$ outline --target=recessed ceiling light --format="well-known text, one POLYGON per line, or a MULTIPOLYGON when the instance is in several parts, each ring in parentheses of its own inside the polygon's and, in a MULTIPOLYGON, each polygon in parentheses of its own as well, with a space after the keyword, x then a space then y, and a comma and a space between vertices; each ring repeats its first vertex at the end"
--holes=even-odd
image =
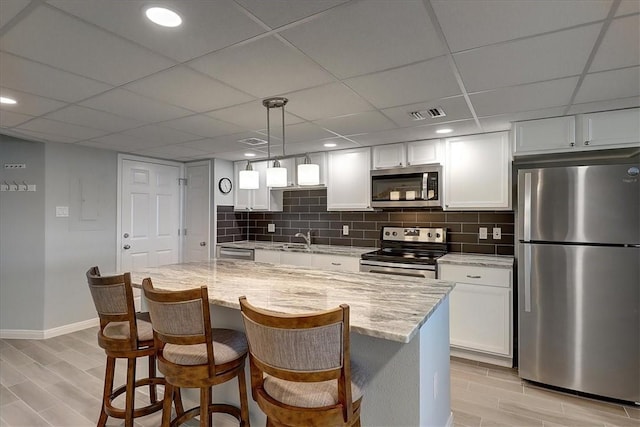
POLYGON ((325 142, 324 147, 330 148, 335 147, 338 145, 335 143, 326 143, 325 142))
POLYGON ((254 157, 257 155, 254 153, 248 152, 243 154, 245 155, 243 156, 248 157, 254 157))
POLYGON ((0 103, 5 104, 16 104, 17 102, 16 100, 11 98, 0 96, 0 103))
POLYGON ((440 129, 436 130, 436 133, 440 134, 444 134, 452 132, 453 130, 449 128, 442 128, 444 129, 440 129))
POLYGON ((169 9, 160 7, 151 7, 146 9, 145 13, 148 19, 157 24, 161 26, 168 27, 176 27, 182 24, 182 18, 175 12, 169 9))

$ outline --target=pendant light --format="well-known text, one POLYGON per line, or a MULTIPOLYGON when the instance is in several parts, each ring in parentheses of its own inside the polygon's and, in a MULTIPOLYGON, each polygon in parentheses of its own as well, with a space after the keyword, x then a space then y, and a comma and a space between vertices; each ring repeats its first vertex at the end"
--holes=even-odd
MULTIPOLYGON (((270 109, 275 108, 282 108, 282 155, 285 156, 285 126, 284 117, 285 113, 284 108, 289 99, 282 97, 271 97, 263 100, 263 104, 267 110, 267 128, 268 156, 270 159, 270 109)), ((275 159, 271 168, 267 168, 266 173, 266 183, 267 187, 287 187, 287 169, 282 167, 277 159, 275 159)))
POLYGON ((239 189, 259 189, 259 171, 254 171, 249 161, 247 161, 246 169, 239 172, 239 189))
POLYGON ((297 170, 298 184, 302 186, 311 185, 319 185, 319 164, 313 164, 308 154, 305 154, 303 163, 298 165, 297 170))

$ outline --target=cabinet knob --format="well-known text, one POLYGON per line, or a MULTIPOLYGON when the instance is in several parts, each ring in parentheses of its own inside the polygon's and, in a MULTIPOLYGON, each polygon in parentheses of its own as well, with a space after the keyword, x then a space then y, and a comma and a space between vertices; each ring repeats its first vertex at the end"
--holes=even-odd
POLYGON ((410 166, 412 164, 409 162, 407 162, 407 166, 410 166))
POLYGON ((584 145, 589 145, 589 142, 591 141, 588 140, 584 142, 584 145))
POLYGON ((400 161, 399 166, 403 166, 403 163, 401 162, 400 161))
POLYGON ((572 142, 570 144, 571 147, 575 146, 575 144, 576 143, 572 142))
POLYGON ((202 241, 204 242, 200 242, 200 246, 202 247, 205 247, 206 246, 206 242, 202 241))

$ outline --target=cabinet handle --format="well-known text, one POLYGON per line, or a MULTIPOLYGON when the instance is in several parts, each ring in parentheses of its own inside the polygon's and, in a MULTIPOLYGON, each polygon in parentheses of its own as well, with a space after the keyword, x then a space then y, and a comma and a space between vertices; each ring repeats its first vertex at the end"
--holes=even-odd
POLYGON ((341 263, 333 262, 331 262, 331 264, 336 266, 343 265, 341 263))
POLYGON ((482 278, 481 277, 480 275, 466 275, 467 278, 478 279, 482 278))

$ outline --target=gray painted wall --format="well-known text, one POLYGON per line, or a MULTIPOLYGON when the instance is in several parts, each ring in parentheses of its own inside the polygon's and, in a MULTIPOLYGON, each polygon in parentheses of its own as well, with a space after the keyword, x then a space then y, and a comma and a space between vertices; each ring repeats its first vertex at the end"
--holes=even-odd
POLYGON ((115 272, 117 169, 117 153, 103 150, 66 144, 29 142, 0 134, 0 181, 36 183, 37 192, 0 192, 0 329, 39 332, 96 318, 95 310, 86 284, 85 273, 90 266, 98 264, 103 272, 115 272), (3 163, 27 163, 27 169, 4 170, 3 163), (69 217, 56 217, 56 206, 69 207, 69 217))
POLYGON ((210 221, 211 225, 211 257, 214 258, 216 253, 215 248, 217 240, 217 207, 220 205, 234 205, 234 195, 236 183, 234 177, 234 171, 233 162, 221 159, 213 159, 212 188, 212 205, 210 221), (227 177, 231 179, 233 187, 232 191, 227 194, 223 194, 218 187, 218 182, 222 177, 227 177))
POLYGON ((23 330, 43 330, 44 312, 45 250, 44 244, 45 226, 44 216, 45 196, 45 149, 43 143, 25 141, 0 134, 0 181, 35 184, 37 192, 0 192, 0 329, 23 330), (25 163, 27 168, 8 170, 4 168, 5 163, 25 163))

